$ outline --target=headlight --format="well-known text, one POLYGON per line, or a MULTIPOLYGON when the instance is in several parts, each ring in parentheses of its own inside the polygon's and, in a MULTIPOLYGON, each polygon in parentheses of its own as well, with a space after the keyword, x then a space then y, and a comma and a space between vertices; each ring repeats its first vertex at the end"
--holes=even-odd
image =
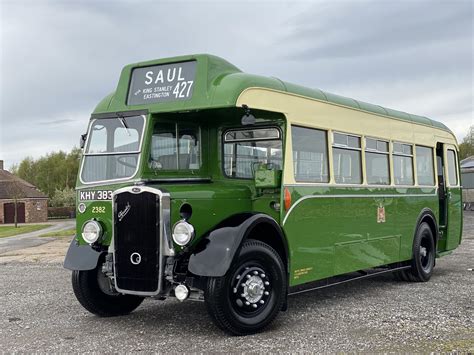
POLYGON ((173 229, 173 234, 172 234, 174 242, 179 245, 183 246, 189 243, 194 236, 194 227, 190 224, 185 221, 181 221, 177 223, 176 223, 173 229))
POLYGON ((87 243, 91 244, 95 242, 101 237, 102 233, 102 228, 100 224, 96 221, 87 221, 83 226, 82 231, 82 237, 87 243))

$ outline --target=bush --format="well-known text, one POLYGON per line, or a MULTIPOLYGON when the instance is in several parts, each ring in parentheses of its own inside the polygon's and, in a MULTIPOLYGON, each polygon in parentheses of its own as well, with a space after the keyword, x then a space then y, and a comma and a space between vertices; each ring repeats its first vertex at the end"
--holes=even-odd
POLYGON ((75 204, 76 194, 74 189, 66 187, 62 190, 56 189, 54 195, 52 199, 50 199, 50 206, 53 207, 66 207, 75 206, 75 204))
POLYGON ((48 210, 48 218, 50 219, 71 218, 75 218, 75 209, 74 205, 69 207, 49 207, 48 210))

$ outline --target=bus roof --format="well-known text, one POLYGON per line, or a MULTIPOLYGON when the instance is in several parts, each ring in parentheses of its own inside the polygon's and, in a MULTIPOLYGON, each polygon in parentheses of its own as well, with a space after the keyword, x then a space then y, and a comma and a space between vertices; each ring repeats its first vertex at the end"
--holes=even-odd
POLYGON ((443 123, 421 116, 395 110, 326 92, 319 89, 313 89, 286 82, 273 77, 266 77, 244 73, 234 65, 219 57, 206 54, 199 54, 168 58, 126 65, 122 71, 116 91, 112 93, 102 100, 94 110, 94 114, 109 112, 120 112, 145 109, 152 113, 161 112, 183 111, 227 107, 235 107, 238 97, 245 89, 258 87, 275 90, 310 98, 363 111, 396 119, 438 128, 453 133, 443 123), (170 101, 141 105, 127 105, 127 98, 133 70, 137 68, 141 68, 171 63, 181 63, 190 61, 197 61, 193 96, 188 100, 170 101))

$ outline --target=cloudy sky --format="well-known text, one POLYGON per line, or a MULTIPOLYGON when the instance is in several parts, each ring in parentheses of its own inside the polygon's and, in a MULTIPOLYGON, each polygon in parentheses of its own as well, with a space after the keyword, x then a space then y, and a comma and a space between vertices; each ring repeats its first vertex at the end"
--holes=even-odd
POLYGON ((416 114, 424 115, 443 122, 461 139, 474 122, 473 17, 473 0, 418 1, 388 0, 364 1, 206 1, 86 1, 0 0, 0 157, 8 168, 27 156, 38 157, 50 151, 71 149, 85 130, 90 113, 101 98, 114 90, 122 67, 128 63, 164 57, 195 53, 211 53, 225 58, 246 72, 277 77, 284 80, 416 114))

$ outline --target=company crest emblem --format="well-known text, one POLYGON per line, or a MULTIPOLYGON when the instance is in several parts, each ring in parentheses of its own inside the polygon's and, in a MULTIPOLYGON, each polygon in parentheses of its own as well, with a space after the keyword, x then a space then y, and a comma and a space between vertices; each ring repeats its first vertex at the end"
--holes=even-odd
POLYGON ((118 214, 117 214, 119 222, 127 215, 131 208, 131 207, 128 201, 127 204, 123 210, 118 212, 118 214))

